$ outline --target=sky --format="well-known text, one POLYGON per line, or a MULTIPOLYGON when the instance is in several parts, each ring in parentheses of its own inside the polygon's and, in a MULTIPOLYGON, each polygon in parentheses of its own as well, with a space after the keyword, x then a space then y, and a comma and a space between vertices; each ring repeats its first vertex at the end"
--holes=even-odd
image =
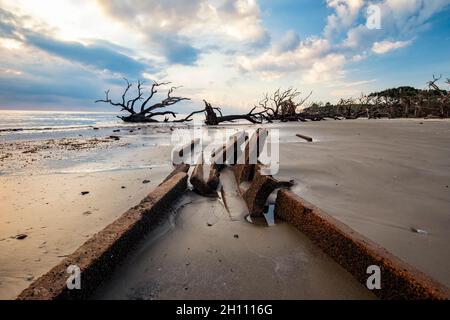
MULTIPOLYGON (((313 91, 311 101, 336 101, 343 97, 356 96, 395 86, 410 85, 423 89, 434 74, 450 78, 450 0, 196 0, 187 1, 167 0, 163 1, 145 0, 0 0, 0 109, 69 110, 85 110, 96 111, 113 110, 111 106, 95 104, 95 100, 103 98, 105 90, 111 89, 110 98, 120 99, 126 78, 130 81, 144 80, 147 90, 154 81, 170 81, 175 86, 182 86, 177 91, 178 95, 191 98, 191 101, 181 103, 173 109, 183 112, 201 108, 203 98, 229 111, 247 110, 258 102, 266 92, 272 92, 280 88, 295 87, 306 95, 313 91)), ((163 89, 154 98, 166 94, 163 89)))

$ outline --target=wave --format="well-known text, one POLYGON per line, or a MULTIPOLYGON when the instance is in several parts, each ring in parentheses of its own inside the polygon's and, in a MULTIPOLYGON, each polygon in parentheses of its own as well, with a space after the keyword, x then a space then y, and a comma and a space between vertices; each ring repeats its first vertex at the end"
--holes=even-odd
POLYGON ((163 123, 165 122, 157 123, 122 123, 110 123, 94 125, 86 125, 56 126, 32 127, 0 128, 0 133, 28 132, 47 131, 66 131, 73 130, 92 129, 96 128, 101 129, 115 128, 119 129, 124 128, 134 128, 138 127, 142 128, 147 127, 153 127, 176 126, 183 126, 183 124, 171 123, 163 123))
POLYGON ((12 132, 31 131, 40 131, 59 130, 71 130, 87 128, 91 128, 95 127, 90 125, 88 126, 74 126, 54 127, 40 127, 20 128, 8 128, 0 129, 0 133, 3 132, 12 132))

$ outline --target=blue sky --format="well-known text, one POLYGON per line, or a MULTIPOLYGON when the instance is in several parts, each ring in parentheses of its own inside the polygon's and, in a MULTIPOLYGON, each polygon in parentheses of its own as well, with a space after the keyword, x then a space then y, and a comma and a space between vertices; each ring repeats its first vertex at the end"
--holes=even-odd
POLYGON ((434 73, 450 79, 450 0, 231 0, 165 1, 143 0, 64 0, 56 1, 0 0, 0 109, 31 109, 112 110, 109 106, 94 104, 94 99, 103 98, 104 90, 111 89, 111 97, 119 97, 126 77, 131 81, 144 80, 149 86, 154 81, 171 81, 175 85, 182 85, 178 93, 193 99, 176 107, 181 112, 198 108, 203 98, 228 109, 247 109, 255 104, 265 92, 293 86, 306 94, 313 90, 312 101, 335 101, 342 97, 355 96, 394 86, 409 85, 423 88, 434 73), (367 20, 380 22, 380 29, 367 27, 367 20))

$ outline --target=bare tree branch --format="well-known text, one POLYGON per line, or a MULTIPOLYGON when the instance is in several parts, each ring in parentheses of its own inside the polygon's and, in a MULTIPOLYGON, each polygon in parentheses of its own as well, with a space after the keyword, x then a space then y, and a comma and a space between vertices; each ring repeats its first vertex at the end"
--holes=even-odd
POLYGON ((153 98, 154 94, 155 94, 159 91, 156 90, 157 87, 167 85, 171 83, 172 82, 165 82, 159 83, 155 81, 152 86, 151 88, 151 92, 149 96, 143 103, 141 106, 141 113, 145 111, 145 107, 149 101, 153 98))
POLYGON ((178 87, 172 87, 168 90, 167 97, 160 102, 156 103, 149 107, 145 107, 148 103, 155 95, 158 91, 157 88, 171 83, 169 82, 161 82, 163 83, 154 82, 151 87, 151 90, 148 97, 141 103, 139 114, 135 110, 135 106, 137 102, 144 99, 144 93, 143 86, 144 82, 139 80, 137 84, 137 96, 126 101, 130 88, 134 85, 125 78, 126 83, 126 87, 122 95, 122 102, 115 102, 110 99, 109 95, 110 91, 109 90, 105 92, 105 99, 94 101, 97 103, 99 102, 108 103, 114 106, 121 107, 121 111, 127 111, 132 115, 120 117, 125 121, 130 122, 156 122, 152 118, 156 116, 169 115, 176 117, 176 113, 170 110, 158 112, 151 112, 160 108, 165 108, 185 100, 191 100, 188 98, 171 96, 178 87))

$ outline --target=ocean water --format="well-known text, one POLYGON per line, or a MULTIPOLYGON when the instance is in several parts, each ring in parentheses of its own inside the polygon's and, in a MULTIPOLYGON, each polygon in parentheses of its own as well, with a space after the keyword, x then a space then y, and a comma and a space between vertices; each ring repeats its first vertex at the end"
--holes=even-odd
MULTIPOLYGON (((82 136, 86 137, 113 134, 113 129, 124 129, 143 128, 156 129, 160 127, 177 125, 172 123, 156 123, 146 124, 126 123, 117 117, 121 113, 115 112, 97 112, 55 111, 40 111, 0 110, 0 141, 23 140, 40 140, 65 138, 82 136), (92 130, 95 128, 100 130, 92 130)), ((151 134, 152 130, 147 130, 147 134, 151 134)), ((144 133, 144 130, 139 132, 144 133)))
POLYGON ((152 154, 157 146, 162 148, 169 147, 171 143, 171 137, 169 127, 174 125, 169 123, 153 123, 149 124, 135 123, 125 123, 116 116, 121 113, 115 112, 84 112, 62 111, 18 111, 0 110, 0 157, 8 152, 16 151, 21 154, 22 148, 29 149, 36 145, 47 144, 53 145, 53 140, 68 139, 78 139, 79 143, 84 143, 91 138, 103 138, 113 135, 120 136, 120 141, 109 148, 97 147, 75 152, 63 151, 55 147, 50 153, 56 155, 41 160, 38 166, 22 165, 20 161, 6 161, 4 166, 0 166, 0 175, 39 173, 87 173, 103 171, 130 170, 136 169, 151 168, 156 166, 170 164, 170 158, 162 163, 152 161, 152 154), (36 172, 35 167, 39 168, 36 172))
POLYGON ((64 111, 33 111, 11 110, 0 110, 0 132, 3 132, 39 130, 72 129, 88 127, 103 127, 116 125, 122 122, 117 117, 117 113, 113 112, 86 112, 64 111))

